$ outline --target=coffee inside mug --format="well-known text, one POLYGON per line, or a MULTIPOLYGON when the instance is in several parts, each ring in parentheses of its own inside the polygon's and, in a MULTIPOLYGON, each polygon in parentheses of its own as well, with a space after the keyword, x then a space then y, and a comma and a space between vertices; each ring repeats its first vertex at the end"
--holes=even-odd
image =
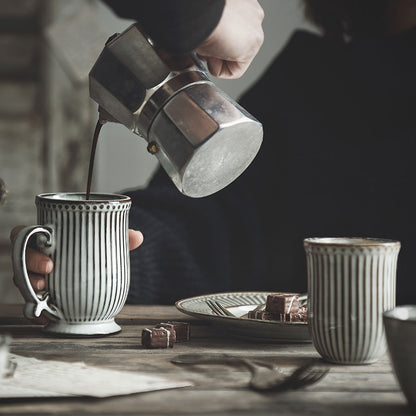
POLYGON ((87 201, 85 193, 80 193, 76 192, 74 193, 46 193, 38 195, 38 197, 58 201, 63 201, 67 202, 76 201, 91 202, 95 203, 100 202, 117 201, 117 202, 121 201, 125 199, 127 202, 130 198, 124 195, 113 194, 97 193, 91 193, 90 197, 87 201))

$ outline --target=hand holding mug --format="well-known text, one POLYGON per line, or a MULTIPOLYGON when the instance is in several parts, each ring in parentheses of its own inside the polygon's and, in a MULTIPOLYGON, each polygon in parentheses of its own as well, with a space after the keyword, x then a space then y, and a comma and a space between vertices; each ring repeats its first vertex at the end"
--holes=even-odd
MULTIPOLYGON (((32 287, 35 290, 44 290, 46 286, 46 281, 44 275, 51 273, 54 265, 52 259, 35 248, 28 247, 26 254, 26 262, 32 287)), ((129 250, 134 250, 142 244, 144 239, 143 235, 139 230, 128 229, 129 245, 129 250)), ((26 226, 20 225, 13 228, 10 233, 10 242, 13 244, 18 233, 20 231, 26 226)))
MULTIPOLYGON (((69 335, 104 335, 121 331, 114 318, 120 311, 126 301, 130 283, 130 273, 128 215, 132 200, 128 196, 112 194, 92 194, 88 200, 83 193, 52 193, 38 195, 36 199, 37 213, 37 224, 22 228, 13 236, 14 240, 12 256, 15 283, 26 301, 24 309, 25 316, 30 319, 38 318, 45 313, 50 320, 43 331, 69 335), (38 249, 53 260, 53 266, 46 257, 35 254, 30 245, 34 241, 38 249), (29 275, 31 267, 38 271, 49 271, 46 281, 41 279, 37 273, 29 275), (46 290, 39 290, 43 285, 46 290)), ((132 242, 140 243, 140 236, 135 234, 132 242)))

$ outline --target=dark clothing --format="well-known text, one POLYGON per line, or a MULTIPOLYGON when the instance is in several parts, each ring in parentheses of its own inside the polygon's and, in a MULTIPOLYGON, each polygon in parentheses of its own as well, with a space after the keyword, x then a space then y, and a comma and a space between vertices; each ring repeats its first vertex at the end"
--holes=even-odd
POLYGON ((158 45, 172 53, 177 54, 187 53, 195 49, 209 36, 220 20, 224 6, 225 0, 115 0, 103 0, 119 17, 137 20, 154 42, 158 45))
POLYGON ((238 290, 307 291, 306 265, 302 242, 305 237, 326 236, 363 236, 399 239, 402 243, 398 266, 398 303, 415 303, 416 297, 416 208, 413 196, 416 174, 416 28, 399 36, 361 39, 345 45, 337 44, 313 34, 298 31, 257 84, 241 98, 241 104, 264 124, 264 143, 252 165, 233 183, 223 190, 207 198, 193 199, 180 194, 163 171, 159 170, 147 189, 130 192, 133 201, 130 226, 143 231, 145 238, 143 245, 131 254, 132 280, 129 303, 172 303, 181 298, 207 293, 238 290))

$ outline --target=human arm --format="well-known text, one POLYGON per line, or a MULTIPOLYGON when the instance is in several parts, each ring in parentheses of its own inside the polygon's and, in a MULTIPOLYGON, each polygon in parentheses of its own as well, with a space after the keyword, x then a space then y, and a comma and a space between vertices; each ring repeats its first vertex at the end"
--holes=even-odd
POLYGON ((212 75, 222 78, 239 78, 247 69, 262 45, 264 36, 262 28, 264 13, 257 0, 206 0, 202 1, 186 0, 157 0, 134 2, 115 0, 103 0, 121 17, 137 20, 156 44, 171 53, 178 55, 195 51, 207 64, 208 68, 212 75))
POLYGON ((261 285, 253 276, 263 276, 265 267, 263 244, 259 241, 263 238, 262 231, 263 227, 258 224, 264 219, 259 212, 258 198, 253 198, 251 182, 247 180, 247 173, 226 188, 208 197, 200 198, 189 198, 179 193, 163 170, 159 169, 147 188, 138 190, 129 194, 132 199, 132 207, 130 213, 130 226, 141 228, 146 236, 145 243, 136 251, 131 253, 131 281, 128 303, 151 304, 172 304, 179 299, 207 293, 224 292, 232 290, 246 290, 261 285))

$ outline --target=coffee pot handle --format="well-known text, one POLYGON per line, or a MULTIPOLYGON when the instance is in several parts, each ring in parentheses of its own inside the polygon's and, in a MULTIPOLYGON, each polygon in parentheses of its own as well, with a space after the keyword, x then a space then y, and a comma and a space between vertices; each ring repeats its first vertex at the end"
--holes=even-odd
POLYGON ((26 227, 19 231, 14 242, 12 253, 12 260, 14 275, 14 281, 19 290, 26 302, 24 308, 24 316, 30 319, 38 318, 44 310, 51 316, 58 319, 63 319, 62 313, 53 305, 49 303, 50 299, 50 294, 46 292, 39 294, 35 292, 31 285, 27 270, 26 261, 26 256, 27 246, 30 238, 36 234, 41 233, 38 237, 36 241, 37 246, 49 249, 53 248, 54 243, 53 232, 52 228, 38 225, 26 227))

